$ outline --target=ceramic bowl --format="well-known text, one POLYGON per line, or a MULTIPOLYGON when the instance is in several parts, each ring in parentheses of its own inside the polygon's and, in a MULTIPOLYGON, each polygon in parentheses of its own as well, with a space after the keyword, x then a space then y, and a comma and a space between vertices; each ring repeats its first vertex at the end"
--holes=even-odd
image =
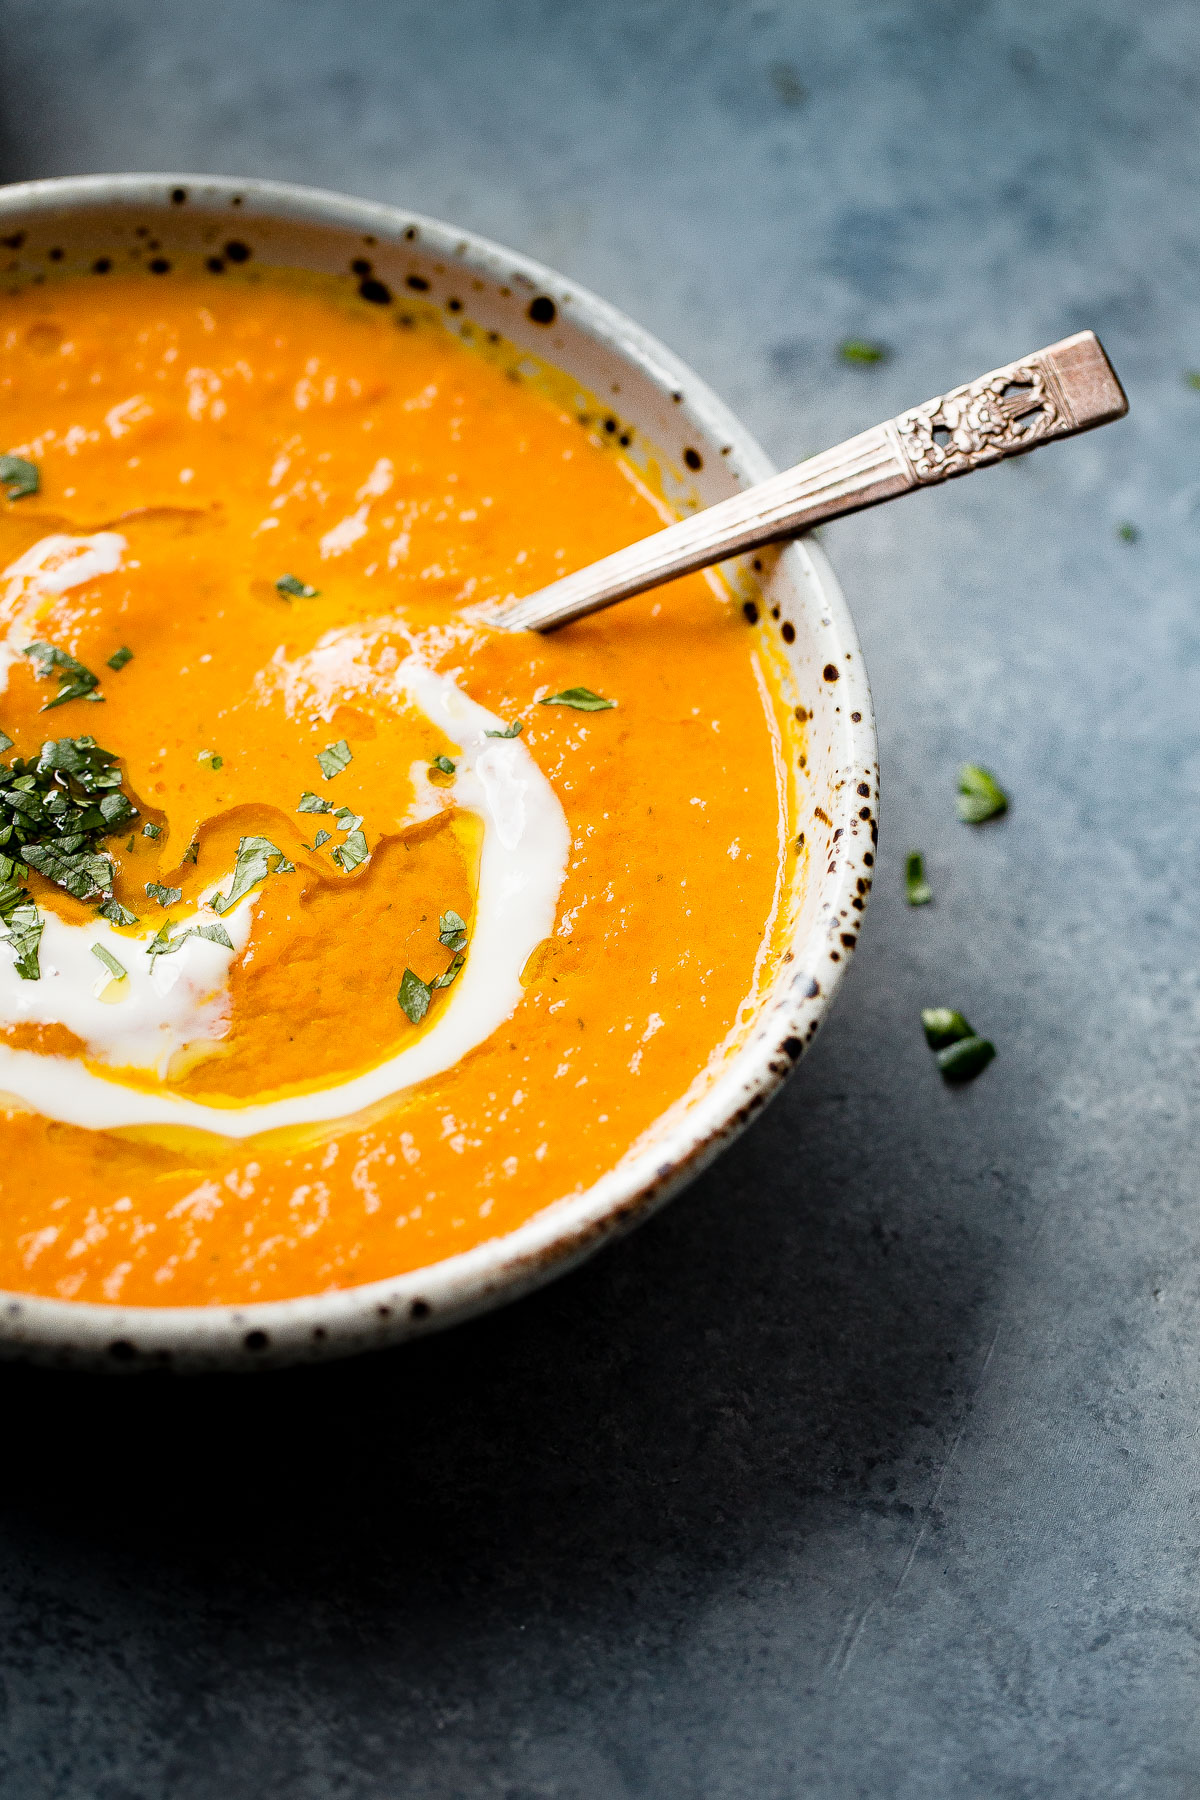
MULTIPOLYGON (((262 1304, 158 1309, 0 1295, 0 1350, 45 1361, 116 1368, 264 1366, 360 1351, 443 1327, 538 1287, 632 1227, 693 1179, 777 1091, 813 1038, 851 958, 872 880, 877 811, 876 745, 870 693, 854 628, 835 579, 818 546, 809 539, 730 573, 760 614, 759 630, 778 634, 810 721, 802 785, 807 880, 784 964, 739 1047, 693 1105, 662 1120, 645 1147, 578 1196, 560 1201, 507 1235, 416 1272, 342 1291, 262 1304)), ((170 174, 52 180, 0 188, 0 271, 12 287, 65 272, 102 277, 107 269, 145 268, 167 280, 176 259, 202 257, 216 277, 231 264, 296 266, 335 273, 383 308, 440 311, 449 329, 497 333, 514 356, 561 369, 611 409, 612 427, 632 456, 654 457, 679 511, 713 503, 773 472, 751 435, 687 366, 620 312, 547 267, 456 227, 395 208, 284 184, 170 174)))

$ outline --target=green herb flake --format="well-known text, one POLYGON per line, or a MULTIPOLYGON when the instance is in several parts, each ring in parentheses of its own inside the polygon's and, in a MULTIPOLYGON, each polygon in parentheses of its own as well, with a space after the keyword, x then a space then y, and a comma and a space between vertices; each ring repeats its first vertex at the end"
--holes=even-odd
POLYGON ((57 674, 59 685, 58 694, 42 706, 41 711, 51 710, 76 699, 100 701, 104 698, 93 691, 99 686, 99 678, 69 654, 48 643, 37 641, 25 647, 23 654, 34 659, 38 679, 47 679, 57 674))
POLYGON ((909 852, 906 859, 905 874, 905 893, 908 906, 917 907, 929 904, 933 899, 933 891, 926 877, 923 853, 917 850, 909 852))
POLYGON ((13 501, 38 493, 40 486, 40 473, 37 465, 31 461, 13 453, 0 454, 0 486, 4 487, 7 499, 13 501))
POLYGON ((103 917, 115 926, 124 927, 135 925, 139 922, 138 916, 114 899, 110 899, 102 904, 98 909, 99 916, 103 917))
POLYGON ((523 728, 523 720, 519 719, 503 730, 485 730, 485 736, 497 739, 512 739, 519 736, 523 728))
POLYGON ((103 945, 99 943, 92 943, 91 949, 92 954, 106 967, 112 978, 119 981, 127 978, 127 971, 114 955, 103 945))
POLYGON ((1200 390, 1200 370, 1192 370, 1185 372, 1184 379, 1187 385, 1195 390, 1200 390))
POLYGON ((317 754, 317 759, 326 780, 331 780, 348 766, 352 760, 352 754, 347 743, 344 739, 328 746, 317 754))
POLYGON ((431 986, 437 989, 442 989, 451 985, 465 964, 465 957, 461 952, 456 954, 443 974, 435 979, 431 986))
POLYGON ((155 882, 147 882, 145 886, 145 891, 148 897, 156 901, 165 908, 175 906, 182 898, 182 889, 177 887, 167 887, 155 882))
POLYGON ((224 926, 217 922, 194 928, 195 935, 231 951, 235 948, 224 926))
POLYGON ((420 979, 411 969, 406 967, 403 974, 397 998, 400 1006, 414 1026, 419 1024, 428 1010, 432 996, 431 986, 420 979))
POLYGON ((543 705, 560 705, 586 712, 595 712, 614 708, 617 703, 613 700, 602 697, 586 687, 574 687, 543 698, 539 703, 543 705))
POLYGON ((218 754, 214 754, 211 758, 211 767, 214 772, 219 771, 223 765, 223 757, 218 754))
POLYGON ((1130 522, 1123 522, 1117 528, 1116 535, 1121 542, 1132 545, 1138 541, 1140 534, 1138 528, 1130 522))
POLYGON ((13 747, 14 741, 10 738, 4 732, 0 731, 0 754, 4 754, 13 747))
POLYGON ((880 343, 859 339, 847 339, 839 345, 838 354, 843 362, 853 365, 874 365, 886 361, 889 353, 886 346, 880 343))
POLYGON ((120 672, 135 656, 131 649, 126 646, 121 646, 107 660, 107 667, 114 672, 120 672))
POLYGON ((294 574, 286 573, 276 579, 275 586, 278 592, 286 598, 302 598, 309 599, 318 597, 320 591, 304 582, 294 574))
POLYGON ((456 766, 452 760, 443 754, 439 754, 431 762, 430 769, 447 776, 455 775, 456 766))
POLYGON ((978 765, 965 764, 959 770, 957 809, 960 820, 972 824, 979 824, 1005 813, 1009 804, 1008 798, 992 773, 978 765))
POLYGON ((945 1081, 959 1083, 974 1079, 996 1056, 995 1046, 988 1040, 978 1035, 972 1035, 944 1048, 936 1053, 936 1060, 945 1081))
POLYGON ((318 850, 325 844, 332 841, 332 834, 324 829, 320 829, 316 834, 314 841, 313 849, 318 850))
POLYGON ((17 973, 24 980, 40 980, 38 949, 43 927, 43 921, 36 904, 16 876, 19 865, 7 856, 3 861, 7 868, 0 886, 0 918, 7 928, 0 940, 8 943, 13 951, 17 973))
POLYGON ((341 807, 333 814, 339 829, 345 832, 352 832, 362 825, 363 817, 354 813, 350 807, 341 807))
POLYGON ((439 943, 453 951, 462 950, 467 940, 467 924, 455 911, 448 911, 441 915, 439 923, 439 943))
POLYGON ((147 821, 143 826, 142 831, 142 836, 152 840, 156 840, 160 838, 162 834, 162 828, 152 822, 147 821))
POLYGON ((197 861, 199 848, 199 841, 196 837, 189 844, 183 853, 182 859, 182 863, 195 865, 197 861))
POLYGON ((297 810, 302 813, 329 813, 333 811, 332 802, 310 791, 305 791, 302 795, 297 810))
POLYGON ((331 853, 332 858, 347 874, 369 860, 370 854, 364 834, 360 829, 354 829, 341 844, 336 846, 331 853))
POLYGON ((241 838, 235 865, 233 881, 228 895, 214 897, 211 903, 213 910, 220 915, 226 913, 255 886, 272 872, 272 863, 277 864, 275 872, 290 872, 292 867, 277 846, 263 837, 254 836, 241 838))

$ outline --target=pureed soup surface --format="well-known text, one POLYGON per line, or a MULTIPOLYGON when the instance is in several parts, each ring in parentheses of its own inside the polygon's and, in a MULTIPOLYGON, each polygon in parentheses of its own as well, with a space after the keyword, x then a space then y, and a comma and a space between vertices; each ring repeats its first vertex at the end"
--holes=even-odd
POLYGON ((319 277, 67 280, 7 297, 0 313, 0 399, 8 495, 0 501, 0 651, 7 876, 0 964, 0 1091, 6 1104, 0 1178, 0 1288, 138 1306, 247 1302, 347 1287, 424 1266, 503 1233, 608 1171, 735 1043, 779 953, 791 801, 779 735, 797 728, 738 604, 696 577, 545 638, 492 631, 470 608, 547 582, 660 526, 664 512, 605 435, 554 398, 430 321, 409 329, 319 277), (616 704, 592 710, 544 700, 580 688, 616 704))

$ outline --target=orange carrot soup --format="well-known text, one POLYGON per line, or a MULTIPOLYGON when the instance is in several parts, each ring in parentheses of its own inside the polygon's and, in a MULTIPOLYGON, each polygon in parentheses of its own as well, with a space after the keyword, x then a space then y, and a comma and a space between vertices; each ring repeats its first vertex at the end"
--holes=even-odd
POLYGON ((479 349, 432 318, 405 328, 322 276, 228 274, 51 281, 0 301, 0 726, 0 1287, 21 1293, 146 1306, 252 1302, 325 1292, 417 1269, 504 1233, 613 1168, 735 1048, 774 969, 789 903, 794 711, 767 648, 719 583, 695 576, 546 638, 489 627, 487 603, 528 592, 658 527, 668 515, 648 473, 506 346, 479 349))

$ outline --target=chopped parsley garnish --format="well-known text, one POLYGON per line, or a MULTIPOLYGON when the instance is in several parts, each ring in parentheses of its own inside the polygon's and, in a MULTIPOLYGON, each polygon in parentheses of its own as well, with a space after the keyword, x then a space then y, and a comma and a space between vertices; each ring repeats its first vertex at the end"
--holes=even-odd
POLYGON ((162 836, 162 828, 156 824, 148 821, 143 826, 142 831, 142 835, 147 838, 152 840, 156 840, 162 836))
POLYGON ((439 943, 449 949, 456 952, 464 948, 467 940, 467 930, 466 923, 455 911, 448 911, 441 915, 439 923, 439 943))
POLYGON ((362 825, 363 817, 354 813, 350 807, 340 807, 334 814, 339 829, 345 832, 352 832, 362 825))
POLYGON ((51 710, 75 699, 102 701, 103 697, 93 691, 99 686, 99 678, 69 654, 48 643, 37 641, 25 647, 23 654, 33 658, 37 664, 36 674, 39 679, 47 679, 56 674, 59 682, 58 694, 42 706, 41 711, 51 710))
POLYGON ((585 687, 580 686, 567 689, 556 694, 544 697, 539 703, 543 705, 562 705, 579 711, 592 712, 614 708, 617 702, 603 697, 585 687))
POLYGON ((211 758, 211 767, 214 772, 218 771, 223 765, 223 757, 218 754, 214 754, 211 758))
POLYGON ((905 888, 906 899, 909 906, 918 907, 930 903, 933 899, 933 891, 926 877, 923 853, 919 851, 910 851, 906 857, 905 888))
POLYGON ((199 838, 194 838, 189 844, 185 850, 181 859, 183 863, 196 864, 198 856, 199 846, 199 838))
POLYGON ((0 881, 0 919, 7 928, 0 939, 12 947, 17 971, 22 980, 36 980, 40 978, 38 949, 43 923, 36 904, 15 875, 19 866, 8 857, 0 857, 0 864, 7 865, 7 872, 0 881))
POLYGON ((92 954, 106 967, 112 977, 118 981, 127 978, 127 971, 119 961, 103 944, 93 943, 91 947, 92 954))
POLYGON ((361 829, 353 829, 343 842, 331 851, 331 858, 347 873, 351 872, 369 859, 370 854, 365 837, 361 829))
POLYGON ((13 747, 15 741, 10 738, 4 732, 0 731, 0 754, 3 754, 13 747))
POLYGON ((215 772, 223 766, 223 758, 217 753, 210 749, 206 749, 198 754, 197 762, 208 762, 215 772))
POLYGON ((107 665, 110 670, 118 672, 124 668, 133 658, 134 654, 131 649, 126 646, 121 646, 107 660, 107 665))
POLYGON ((139 923, 138 916, 126 908, 114 898, 107 901, 97 909, 100 916, 106 919, 115 926, 126 927, 139 923))
POLYGON ((344 739, 328 746, 317 754, 317 759, 326 780, 330 780, 345 769, 352 760, 352 754, 347 743, 344 739))
POLYGON ((455 979, 464 965, 466 957, 461 953, 457 953, 444 973, 435 979, 431 986, 440 989, 448 987, 455 979))
POLYGON ((233 943, 224 927, 216 922, 200 926, 188 927, 173 937, 169 936, 171 926, 166 922, 146 949, 152 962, 157 956, 172 954, 178 951, 189 938, 198 937, 230 950, 234 949, 233 943))
POLYGON ((419 1024, 428 1010, 432 995, 431 986, 420 979, 411 969, 406 967, 403 974, 397 998, 400 1006, 414 1026, 419 1024))
POLYGON ((4 487, 7 499, 13 501, 36 494, 41 486, 38 466, 27 459, 12 453, 0 454, 0 486, 4 487))
POLYGON ((278 592, 285 597, 313 598, 318 596, 320 591, 304 582, 294 574, 286 573, 276 579, 275 586, 278 592))
POLYGON ((961 767, 959 772, 957 809, 960 820, 967 823, 978 824, 1005 813, 1009 804, 1008 797, 990 772, 982 767, 968 764, 961 767))
POLYGON ((297 810, 302 813, 328 813, 333 811, 332 802, 307 789, 302 795, 297 810))
POLYGON ((86 901, 107 901, 112 897, 113 868, 110 856, 101 849, 102 840, 138 815, 121 788, 121 773, 115 759, 88 736, 45 741, 38 758, 15 758, 11 764, 0 766, 0 880, 25 882, 30 866, 74 897, 86 901))
POLYGON ((322 828, 316 834, 313 847, 315 851, 319 849, 325 844, 332 841, 332 834, 322 828))
POLYGON ((964 1082, 975 1078, 996 1057, 995 1047, 990 1041, 978 1035, 960 1012, 946 1008, 924 1009, 921 1016, 926 1039, 944 1078, 950 1082, 964 1082))
POLYGON ((227 912, 256 885, 270 874, 291 872, 293 866, 270 840, 257 836, 240 839, 232 884, 228 895, 215 896, 211 902, 213 910, 219 914, 227 912))
POLYGON ((175 906, 182 898, 182 889, 177 887, 167 887, 155 882, 147 882, 145 886, 145 891, 148 897, 156 901, 165 908, 175 906))
POLYGON ((519 719, 503 730, 485 730, 485 737, 501 739, 511 739, 519 736, 523 728, 523 720, 519 719))
POLYGON ((439 754, 432 761, 430 765, 431 771, 435 771, 446 776, 454 776, 456 767, 452 760, 443 754, 439 754))
POLYGON ((841 359, 850 364, 876 364, 886 360, 888 352, 885 346, 879 343, 865 340, 851 339, 841 342, 838 353, 841 359))

